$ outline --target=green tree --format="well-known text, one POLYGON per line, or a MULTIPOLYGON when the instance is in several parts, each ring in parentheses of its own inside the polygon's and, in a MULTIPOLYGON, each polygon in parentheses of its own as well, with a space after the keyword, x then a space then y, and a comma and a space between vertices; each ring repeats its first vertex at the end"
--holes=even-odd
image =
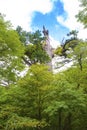
POLYGON ((74 39, 77 39, 77 35, 78 31, 74 30, 73 30, 66 35, 68 36, 73 36, 70 38, 74 39))
POLYGON ((26 42, 27 36, 26 38, 27 32, 26 31, 22 31, 24 30, 20 27, 22 26, 17 26, 16 30, 20 38, 20 40, 24 45, 26 42))
POLYGON ((1 128, 9 130, 16 129, 14 130, 25 129, 40 129, 46 127, 47 127, 48 123, 47 124, 46 119, 43 113, 44 107, 44 106, 46 103, 45 101, 46 97, 46 93, 47 93, 53 77, 52 74, 45 65, 32 65, 30 68, 29 72, 24 78, 20 79, 20 80, 17 85, 13 85, 9 86, 9 89, 4 88, 0 87, 0 124, 1 128))
POLYGON ((25 54, 29 59, 28 61, 25 56, 24 58, 23 56, 23 58, 26 63, 30 65, 34 64, 38 62, 39 63, 48 63, 46 62, 50 61, 50 59, 48 55, 44 49, 43 46, 44 39, 41 34, 39 30, 37 31, 36 32, 29 35, 29 42, 31 43, 26 46, 25 47, 25 54))
POLYGON ((44 38, 39 30, 37 30, 37 31, 29 34, 29 39, 30 43, 34 44, 41 43, 42 43, 45 38, 44 38))
POLYGON ((81 22, 82 24, 83 22, 84 27, 87 28, 87 0, 78 0, 82 3, 80 5, 81 9, 77 15, 76 16, 77 20, 81 22))
POLYGON ((71 53, 75 47, 75 45, 76 47, 79 42, 80 41, 77 36, 78 32, 79 31, 73 30, 71 31, 66 35, 70 38, 67 38, 65 41, 61 46, 56 49, 55 54, 62 56, 66 57, 64 58, 69 57, 69 55, 71 53), (68 55, 67 53, 68 53, 69 53, 68 55))
POLYGON ((53 130, 51 129, 58 130, 86 130, 87 126, 87 86, 86 88, 87 82, 86 78, 87 76, 87 68, 83 68, 83 72, 77 67, 67 70, 66 71, 59 74, 54 75, 47 69, 49 68, 44 65, 36 64, 38 65, 33 65, 31 66, 29 71, 26 76, 22 78, 18 81, 17 85, 9 85, 9 88, 0 87, 0 129, 4 129, 11 130, 13 129, 17 130, 21 129, 26 130, 24 129, 30 130, 35 129, 35 130, 39 129, 44 130, 42 129, 49 130, 53 130))
POLYGON ((62 53, 63 49, 61 45, 60 47, 56 47, 58 48, 53 52, 57 55, 62 56, 63 54, 62 53))
POLYGON ((26 54, 29 59, 30 61, 30 64, 34 64, 38 62, 39 63, 47 63, 50 59, 48 55, 44 49, 43 48, 41 44, 39 43, 35 44, 31 45, 33 44, 27 45, 25 52, 25 56, 26 54))
POLYGON ((22 45, 26 45, 29 44, 31 35, 32 35, 31 32, 26 32, 28 31, 23 30, 21 26, 17 26, 16 30, 19 36, 20 41, 24 44, 22 45))
POLYGON ((43 45, 45 40, 45 39, 42 35, 40 31, 38 29, 36 32, 32 32, 31 34, 31 32, 27 32, 23 30, 19 25, 16 29, 17 32, 20 38, 20 40, 25 46, 25 56, 22 57, 22 58, 25 62, 26 64, 31 65, 37 63, 37 62, 42 63, 48 63, 46 62, 50 61, 50 59, 48 55, 44 49, 43 45), (28 60, 26 59, 28 58, 28 60), (27 58, 26 57, 27 55, 27 58))
MULTIPOLYGON (((87 98, 86 100, 87 95, 84 94, 84 91, 82 87, 78 88, 77 82, 82 82, 82 79, 81 79, 78 81, 77 79, 82 76, 80 75, 79 77, 79 71, 77 76, 76 74, 76 78, 75 75, 76 71, 71 70, 64 72, 60 74, 55 75, 55 76, 52 87, 50 87, 50 92, 49 90, 48 97, 47 95, 49 101, 46 108, 45 107, 45 111, 47 115, 50 120, 49 119, 50 124, 50 128, 53 128, 55 130, 79 130, 81 126, 82 125, 83 127, 83 130, 86 130, 86 125, 87 127, 85 120, 87 117, 85 117, 83 113, 87 114, 86 113, 87 103, 86 104, 87 98), (84 122, 85 126, 84 127, 83 124, 79 125, 81 123, 80 116, 84 122), (81 115, 82 115, 83 115, 82 118, 81 115)), ((85 79, 85 82, 83 86, 85 85, 86 81, 85 79)))
POLYGON ((80 68, 81 72, 82 70, 84 65, 86 65, 86 61, 87 61, 86 57, 87 53, 87 42, 81 41, 79 41, 79 44, 75 47, 73 52, 74 56, 74 58, 78 64, 80 68))
POLYGON ((3 83, 7 82, 8 83, 12 82, 10 81, 14 81, 16 80, 16 76, 14 72, 16 70, 22 67, 21 60, 21 56, 25 55, 24 54, 24 48, 19 39, 19 37, 16 32, 17 31, 12 30, 11 25, 10 27, 10 22, 4 20, 4 18, 1 14, 0 16, 0 83, 1 85, 2 81, 4 81, 3 83))
POLYGON ((48 67, 47 67, 44 65, 36 64, 38 65, 32 65, 30 69, 29 68, 29 72, 26 76, 26 78, 25 76, 23 81, 23 78, 20 82, 20 85, 24 88, 28 89, 30 91, 29 96, 30 94, 30 99, 32 104, 31 105, 32 117, 37 118, 35 119, 41 120, 43 118, 42 115, 44 100, 45 96, 44 98, 45 94, 44 96, 45 92, 45 88, 47 88, 47 86, 51 84, 52 80, 52 75, 50 71, 48 71, 48 67), (33 111, 36 110, 35 112, 33 111))

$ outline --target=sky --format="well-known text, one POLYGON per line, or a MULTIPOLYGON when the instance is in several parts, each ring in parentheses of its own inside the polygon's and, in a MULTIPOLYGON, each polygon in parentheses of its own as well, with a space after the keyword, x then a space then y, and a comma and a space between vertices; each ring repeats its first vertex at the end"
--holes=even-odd
POLYGON ((61 44, 63 39, 64 39, 68 38, 66 36, 70 31, 75 29, 79 31, 78 36, 80 38, 85 39, 87 38, 86 33, 87 35, 87 29, 84 29, 82 24, 77 22, 77 20, 75 17, 76 14, 78 14, 78 12, 80 9, 78 0, 0 0, 0 13, 1 13, 6 15, 5 19, 8 20, 10 20, 14 28, 15 28, 19 25, 20 26, 25 30, 34 32, 39 29, 42 33, 43 28, 43 24, 49 31, 50 41, 51 45, 55 48, 61 44))

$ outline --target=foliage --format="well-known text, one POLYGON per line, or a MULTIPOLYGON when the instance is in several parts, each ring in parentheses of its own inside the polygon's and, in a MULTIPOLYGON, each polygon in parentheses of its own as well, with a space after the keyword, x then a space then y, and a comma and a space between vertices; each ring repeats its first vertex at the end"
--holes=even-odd
POLYGON ((43 38, 41 33, 38 29, 37 31, 29 34, 29 39, 30 43, 34 44, 41 43, 45 40, 44 36, 43 38))
POLYGON ((64 43, 62 43, 62 45, 55 50, 55 54, 59 55, 60 56, 64 56, 66 59, 66 57, 70 57, 71 56, 67 55, 67 53, 71 53, 73 50, 78 44, 80 40, 77 38, 78 31, 74 30, 70 31, 67 35, 69 38, 64 41, 64 43))
POLYGON ((27 32, 23 30, 19 25, 16 29, 17 32, 19 36, 20 40, 25 46, 25 56, 22 57, 26 64, 27 63, 29 65, 30 65, 34 64, 38 62, 41 63, 45 63, 50 61, 50 59, 48 55, 44 49, 43 44, 45 42, 45 38, 41 36, 43 35, 41 33, 38 29, 36 32, 32 32, 31 34, 31 32, 27 32), (28 58, 28 60, 26 59, 28 58), (26 57, 27 55, 27 58, 26 57))
POLYGON ((83 22, 84 27, 87 28, 87 0, 78 0, 82 3, 80 5, 81 9, 77 15, 76 16, 77 20, 81 22, 82 24, 83 22))
POLYGON ((58 47, 55 51, 54 53, 57 55, 62 56, 63 47, 62 49, 62 47, 58 47))
POLYGON ((87 58, 86 60, 87 50, 87 42, 81 41, 80 41, 78 45, 74 48, 74 52, 73 53, 75 57, 76 61, 78 64, 81 70, 83 69, 83 65, 86 64, 87 58))
POLYGON ((48 55, 44 49, 43 48, 41 44, 39 43, 35 44, 31 44, 27 45, 27 46, 25 50, 25 56, 26 54, 31 62, 31 64, 40 63, 45 63, 49 61, 50 59, 48 55))
POLYGON ((29 35, 29 42, 32 44, 28 44, 25 48, 25 54, 29 59, 31 63, 31 64, 40 63, 46 63, 50 61, 50 59, 48 55, 44 49, 43 46, 44 39, 41 34, 39 30, 37 31, 36 32, 29 35))
POLYGON ((50 85, 50 84, 52 80, 52 75, 50 71, 48 71, 48 67, 47 67, 44 65, 33 65, 30 69, 28 74, 23 78, 19 81, 18 86, 11 85, 11 88, 5 89, 7 88, 0 88, 1 90, 0 103, 1 105, 0 110, 1 108, 0 115, 0 123, 2 128, 6 128, 8 130, 13 129, 24 128, 22 129, 31 128, 42 128, 48 126, 48 124, 45 119, 43 113, 43 108, 45 103, 44 100, 46 95, 46 91, 48 91, 48 87, 46 86, 50 85), (38 74, 39 72, 39 76, 38 74))
POLYGON ((1 85, 0 88, 0 130, 87 130, 87 63, 86 65, 87 59, 87 42, 82 40, 78 39, 75 31, 70 32, 69 35, 73 35, 75 37, 67 40, 64 45, 63 45, 58 49, 57 47, 56 53, 60 55, 66 55, 67 50, 71 49, 72 51, 70 53, 75 63, 73 67, 67 70, 60 73, 54 75, 50 70, 49 72, 49 67, 44 64, 49 59, 46 53, 43 49, 43 45, 44 39, 39 31, 37 31, 34 33, 28 33, 23 31, 21 27, 18 27, 16 31, 12 30, 11 26, 9 22, 5 22, 3 16, 0 16, 0 52, 1 50, 0 57, 0 80, 5 86, 1 85), (23 64, 22 59, 25 58, 25 54, 27 57, 29 61, 30 59, 31 65, 27 73, 24 77, 17 79, 17 75, 15 75, 14 71, 21 69, 23 64), (33 44, 25 45, 26 38, 30 38, 30 42, 33 44), (15 32, 18 31, 18 35, 17 32, 15 32))
POLYGON ((71 130, 69 129, 76 130, 86 130, 87 124, 86 125, 87 117, 87 85, 86 87, 87 81, 86 82, 87 76, 87 67, 85 66, 84 66, 82 71, 77 67, 67 70, 64 72, 54 75, 49 71, 48 67, 44 65, 37 64, 31 66, 26 76, 22 78, 18 81, 17 85, 11 85, 7 88, 0 87, 0 128, 9 130, 16 129, 16 130, 23 129, 44 129, 51 130, 51 128, 59 130, 71 130))
POLYGON ((77 38, 78 31, 74 30, 73 30, 66 35, 68 36, 73 36, 70 38, 74 39, 78 39, 77 38))
POLYGON ((24 53, 24 48, 21 43, 17 34, 16 31, 12 30, 9 22, 5 22, 4 17, 2 16, 0 16, 0 53, 1 51, 0 56, 0 83, 4 80, 6 82, 10 83, 10 81, 15 81, 16 79, 15 75, 14 70, 20 69, 22 66, 21 61, 22 63, 21 59, 21 55, 22 57, 24 53))

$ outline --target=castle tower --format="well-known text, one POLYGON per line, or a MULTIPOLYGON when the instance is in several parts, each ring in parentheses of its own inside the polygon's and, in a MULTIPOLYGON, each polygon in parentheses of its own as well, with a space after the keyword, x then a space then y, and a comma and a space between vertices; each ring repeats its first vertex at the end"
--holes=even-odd
POLYGON ((44 25, 43 27, 43 32, 44 36, 46 39, 46 43, 44 47, 45 50, 49 56, 51 60, 48 64, 52 69, 52 46, 50 44, 49 31, 45 29, 44 25))

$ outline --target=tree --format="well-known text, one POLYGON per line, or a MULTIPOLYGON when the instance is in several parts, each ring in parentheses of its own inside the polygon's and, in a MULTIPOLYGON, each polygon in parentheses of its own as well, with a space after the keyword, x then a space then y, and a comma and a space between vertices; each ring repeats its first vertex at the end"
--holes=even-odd
POLYGON ((31 114, 33 118, 35 118, 39 120, 41 120, 43 118, 42 115, 44 100, 45 96, 44 98, 45 94, 44 96, 46 90, 45 89, 47 86, 51 84, 52 80, 52 74, 49 70, 48 72, 48 67, 44 65, 36 64, 38 65, 32 65, 30 69, 29 68, 29 73, 21 80, 20 81, 20 86, 24 87, 23 88, 28 90, 30 96, 31 104, 32 102, 31 106, 31 110, 33 113, 31 114), (34 113, 33 110, 36 110, 34 113))
POLYGON ((16 76, 14 71, 18 70, 16 69, 21 69, 22 65, 21 63, 22 63, 21 57, 24 55, 24 48, 20 41, 18 36, 16 32, 17 31, 14 31, 11 27, 10 22, 4 20, 4 18, 1 14, 0 16, 0 53, 1 51, 0 56, 0 84, 3 83, 3 84, 7 83, 8 84, 12 82, 10 81, 14 81, 16 80, 16 76))
POLYGON ((26 37, 27 33, 25 30, 24 32, 21 26, 17 26, 16 30, 20 38, 20 41, 24 44, 26 44, 27 36, 26 37))
POLYGON ((42 36, 41 32, 38 30, 35 32, 27 32, 23 30, 19 25, 16 29, 17 32, 20 38, 20 40, 25 46, 25 56, 22 57, 22 58, 26 64, 31 65, 37 63, 37 62, 42 63, 46 63, 50 61, 50 58, 44 48, 43 45, 46 39, 42 36), (27 59, 26 57, 27 55, 27 59))
POLYGON ((87 0, 78 0, 82 3, 80 5, 81 9, 77 15, 76 16, 77 20, 81 22, 82 24, 83 22, 84 27, 87 28, 87 0))
POLYGON ((35 44, 31 45, 33 44, 27 45, 25 52, 25 55, 29 58, 30 62, 30 64, 34 64, 38 62, 39 63, 47 63, 50 59, 48 55, 44 49, 43 48, 41 44, 39 43, 35 44))
POLYGON ((67 70, 64 72, 54 75, 49 71, 47 66, 38 64, 31 66, 26 76, 20 79, 16 85, 9 85, 9 88, 0 87, 0 129, 4 129, 11 130, 13 129, 17 130, 21 129, 26 130, 24 129, 30 130, 35 129, 35 130, 39 129, 44 130, 42 129, 49 130, 53 130, 51 129, 58 130, 86 130, 87 126, 87 89, 86 84, 87 86, 87 79, 86 81, 87 75, 87 68, 83 68, 83 71, 80 71, 77 67, 67 70))
POLYGON ((69 53, 71 53, 71 50, 72 52, 75 47, 75 45, 76 47, 79 42, 79 39, 77 37, 78 31, 74 30, 73 30, 71 31, 66 35, 69 37, 69 38, 65 40, 65 41, 61 46, 56 49, 55 54, 62 56, 63 56, 66 58, 70 56, 66 53, 68 52, 69 53))
POLYGON ((66 35, 68 36, 72 36, 71 39, 77 39, 77 35, 78 31, 74 30, 73 30, 66 35))
POLYGON ((24 129, 22 130, 29 129, 43 129, 43 128, 48 126, 48 124, 46 121, 46 119, 43 113, 45 104, 46 104, 46 94, 48 93, 49 87, 52 81, 53 77, 52 73, 49 71, 47 66, 38 64, 36 65, 32 65, 27 75, 21 79, 19 81, 17 85, 9 85, 9 87, 8 89, 0 87, 0 126, 4 129, 10 130, 15 129, 15 130, 24 129))
POLYGON ((35 32, 36 33, 29 34, 29 42, 31 43, 26 46, 25 47, 25 55, 30 59, 28 60, 27 61, 25 57, 22 58, 24 59, 26 63, 31 64, 31 65, 37 63, 37 62, 40 63, 48 63, 46 62, 50 61, 50 59, 48 55, 44 49, 43 46, 44 39, 41 34, 39 30, 35 32))
POLYGON ((24 44, 22 45, 26 45, 30 43, 30 38, 32 34, 31 32, 26 32, 28 31, 23 30, 21 26, 17 26, 16 30, 19 36, 20 41, 24 44))
POLYGON ((38 29, 37 31, 29 34, 29 39, 30 43, 34 44, 41 43, 45 40, 44 36, 43 38, 41 33, 38 29))
MULTIPOLYGON (((49 101, 46 108, 45 107, 45 111, 48 116, 50 124, 50 127, 55 129, 56 130, 72 130, 70 129, 79 130, 81 126, 82 125, 83 127, 84 128, 82 129, 87 130, 85 129, 87 125, 85 123, 86 123, 85 120, 87 116, 85 118, 83 112, 85 115, 87 105, 86 101, 86 97, 87 95, 84 94, 84 91, 81 85, 78 89, 77 81, 78 83, 79 81, 82 85, 81 81, 82 82, 83 80, 78 78, 80 77, 81 78, 81 75, 79 76, 79 72, 78 71, 76 67, 65 72, 55 75, 55 77, 53 81, 53 85, 50 88, 50 92, 49 90, 48 97, 47 95, 49 101), (83 115, 81 118, 83 118, 84 122, 85 126, 84 127, 81 123, 81 125, 79 125, 81 122, 79 115, 80 116, 83 115), (77 74, 76 71, 76 69, 77 70, 77 74)), ((85 86, 86 80, 85 81, 85 82, 83 86, 85 86)))
POLYGON ((62 53, 63 49, 61 45, 60 47, 56 47, 58 48, 53 52, 57 55, 62 56, 63 54, 62 53))
POLYGON ((82 71, 84 63, 85 65, 87 60, 86 58, 87 52, 87 43, 83 41, 79 41, 79 44, 75 47, 73 52, 74 58, 78 64, 80 68, 81 72, 82 71))

